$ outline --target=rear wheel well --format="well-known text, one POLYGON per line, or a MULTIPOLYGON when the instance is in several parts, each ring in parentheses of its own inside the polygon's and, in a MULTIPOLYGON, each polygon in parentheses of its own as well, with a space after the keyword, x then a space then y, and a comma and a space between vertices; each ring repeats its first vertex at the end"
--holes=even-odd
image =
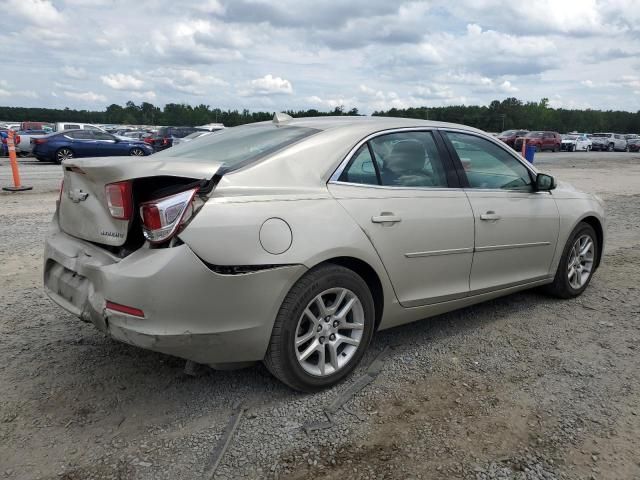
POLYGON ((375 270, 367 263, 359 259, 352 257, 336 257, 325 261, 320 264, 333 264, 342 266, 353 271, 363 278, 370 290, 374 301, 375 311, 375 329, 377 329, 381 321, 384 307, 384 294, 381 282, 379 277, 375 270))
POLYGON ((602 226, 600 222, 597 218, 593 216, 582 218, 582 222, 586 223, 594 229, 596 233, 598 244, 598 254, 596 262, 596 268, 599 266, 603 251, 603 240, 604 234, 602 226))

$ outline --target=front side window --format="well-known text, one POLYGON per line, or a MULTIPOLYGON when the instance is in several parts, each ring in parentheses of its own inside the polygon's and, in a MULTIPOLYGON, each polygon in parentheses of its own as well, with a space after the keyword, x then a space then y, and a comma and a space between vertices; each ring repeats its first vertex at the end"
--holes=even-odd
POLYGON ((113 142, 114 138, 112 135, 102 132, 98 131, 94 131, 92 132, 91 132, 96 140, 109 140, 113 142))
POLYGON ((447 132, 447 136, 451 142, 461 162, 471 188, 486 189, 497 189, 531 191, 532 187, 532 181, 528 169, 508 152, 499 146, 490 141, 480 137, 468 134, 447 132))

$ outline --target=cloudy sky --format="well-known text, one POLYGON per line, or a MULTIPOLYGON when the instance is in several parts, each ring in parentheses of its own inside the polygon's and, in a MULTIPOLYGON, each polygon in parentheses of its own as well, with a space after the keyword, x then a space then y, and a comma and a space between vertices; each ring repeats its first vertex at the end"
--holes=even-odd
POLYGON ((456 104, 482 104, 512 96, 531 101, 547 96, 555 107, 640 110, 640 0, 530 0, 526 2, 490 0, 347 0, 0 0, 2 58, 0 62, 0 105, 85 108, 101 110, 112 103, 149 101, 158 105, 173 102, 270 111, 291 108, 331 109, 339 104, 366 113, 381 109, 456 104))

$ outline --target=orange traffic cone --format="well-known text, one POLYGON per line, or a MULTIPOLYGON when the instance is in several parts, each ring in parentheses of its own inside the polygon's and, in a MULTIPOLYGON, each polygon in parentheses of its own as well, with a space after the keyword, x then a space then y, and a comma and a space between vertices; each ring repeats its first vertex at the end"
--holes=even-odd
POLYGON ((31 190, 34 188, 30 186, 25 186, 21 185, 21 183, 16 155, 15 145, 14 140, 14 134, 13 130, 9 130, 8 135, 7 142, 8 150, 12 172, 13 178, 14 186, 3 187, 3 190, 12 192, 21 191, 31 190))

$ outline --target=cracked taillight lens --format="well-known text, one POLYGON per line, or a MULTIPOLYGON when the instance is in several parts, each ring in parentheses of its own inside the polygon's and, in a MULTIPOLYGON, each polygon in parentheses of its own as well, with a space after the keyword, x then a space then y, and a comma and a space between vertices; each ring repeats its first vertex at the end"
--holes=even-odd
POLYGON ((191 189, 180 193, 159 199, 140 204, 140 215, 142 219, 144 236, 150 243, 155 244, 161 243, 167 241, 180 231, 189 221, 204 203, 201 199, 196 196, 198 189, 191 189))

